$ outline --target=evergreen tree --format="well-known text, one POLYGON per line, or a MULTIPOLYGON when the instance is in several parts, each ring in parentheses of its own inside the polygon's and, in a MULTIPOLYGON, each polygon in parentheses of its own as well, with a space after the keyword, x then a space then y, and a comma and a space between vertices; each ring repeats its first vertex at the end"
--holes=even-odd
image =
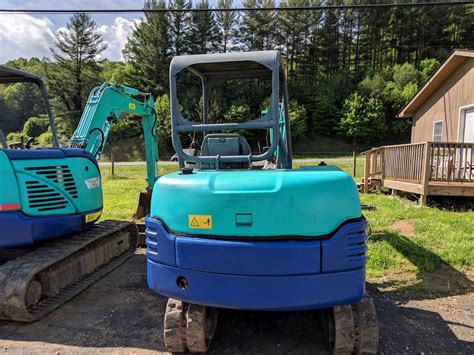
MULTIPOLYGON (((245 11, 243 17, 241 27, 241 39, 247 50, 257 50, 262 49, 259 40, 259 35, 260 17, 258 12, 252 11, 245 11)), ((242 4, 244 8, 255 8, 259 7, 258 2, 260 0, 243 0, 242 4)))
POLYGON ((97 85, 97 79, 100 73, 100 69, 98 57, 106 48, 98 29, 97 25, 88 14, 82 13, 76 13, 70 17, 65 30, 59 31, 56 35, 56 40, 55 44, 57 51, 52 48, 53 56, 58 65, 59 72, 50 73, 49 79, 50 87, 62 100, 62 102, 68 110, 81 111, 87 96, 93 86, 97 85))
MULTIPOLYGON (((259 14, 260 18, 260 24, 258 34, 261 49, 266 50, 271 50, 276 48, 279 44, 278 39, 279 26, 278 21, 278 13, 274 11, 263 11, 259 14)), ((274 0, 261 0, 260 7, 265 8, 274 8, 276 5, 274 0)))
MULTIPOLYGON (((127 79, 130 85, 138 87, 142 90, 152 93, 155 97, 167 91, 168 85, 168 71, 170 46, 168 32, 168 18, 166 14, 162 13, 146 13, 145 18, 135 28, 124 49, 124 55, 127 62, 127 66, 131 66, 131 75, 127 75, 127 79)), ((166 4, 164 0, 147 0, 145 4, 145 9, 166 9, 166 4)))
MULTIPOLYGON (((239 32, 237 27, 239 23, 239 14, 236 12, 224 11, 222 12, 216 12, 216 23, 218 32, 217 35, 217 47, 218 51, 224 53, 238 49, 238 34, 239 32)), ((224 9, 228 9, 232 8, 232 0, 218 0, 217 7, 224 9)))
MULTIPOLYGON (((191 17, 188 11, 177 11, 171 13, 169 17, 169 35, 171 54, 174 56, 185 54, 190 51, 191 39, 191 17)), ((171 0, 169 4, 170 8, 184 10, 191 9, 192 3, 191 1, 183 0, 171 0)))
MULTIPOLYGON (((209 11, 204 11, 200 12, 196 12, 192 14, 191 23, 191 43, 190 45, 192 53, 199 54, 216 51, 217 45, 217 33, 216 23, 213 12, 209 11)), ((206 10, 210 8, 208 0, 201 0, 196 5, 196 9, 206 10)))

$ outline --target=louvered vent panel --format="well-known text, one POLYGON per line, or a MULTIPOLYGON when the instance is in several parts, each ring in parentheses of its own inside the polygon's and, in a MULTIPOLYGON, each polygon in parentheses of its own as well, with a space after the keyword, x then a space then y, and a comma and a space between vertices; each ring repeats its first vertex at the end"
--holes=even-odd
POLYGON ((36 209, 40 212, 47 211, 64 209, 68 205, 68 201, 58 192, 47 185, 40 183, 42 182, 31 180, 33 181, 26 181, 27 194, 28 198, 29 207, 36 209))
POLYGON ((361 231, 357 232, 353 232, 347 235, 347 246, 346 253, 347 259, 346 259, 349 263, 353 263, 357 265, 364 265, 366 261, 367 257, 366 253, 367 249, 366 242, 366 235, 365 231, 361 231))
POLYGON ((70 168, 66 165, 59 165, 57 166, 31 167, 25 168, 25 170, 34 171, 38 175, 48 179, 66 190, 72 198, 77 199, 78 195, 77 188, 72 174, 70 168))

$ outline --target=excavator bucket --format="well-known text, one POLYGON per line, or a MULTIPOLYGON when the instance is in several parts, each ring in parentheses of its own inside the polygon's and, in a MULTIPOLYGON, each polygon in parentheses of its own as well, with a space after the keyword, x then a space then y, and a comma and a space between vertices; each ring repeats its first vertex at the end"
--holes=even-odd
POLYGON ((140 192, 138 204, 135 214, 133 215, 133 219, 138 220, 136 219, 141 219, 147 216, 150 212, 150 206, 151 202, 152 190, 148 187, 147 186, 146 190, 140 192))

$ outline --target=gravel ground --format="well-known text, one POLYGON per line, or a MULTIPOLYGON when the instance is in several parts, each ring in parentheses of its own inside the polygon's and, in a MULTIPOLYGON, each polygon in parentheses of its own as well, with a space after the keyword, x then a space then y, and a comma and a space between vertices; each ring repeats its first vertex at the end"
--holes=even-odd
MULTIPOLYGON (((144 250, 140 249, 130 260, 74 299, 42 320, 32 324, 24 324, 12 322, 0 322, 0 352, 9 353, 42 354, 149 353, 161 353, 165 351, 162 334, 162 323, 166 300, 148 290, 146 284, 146 261, 144 250)), ((474 353, 474 294, 468 293, 444 298, 407 300, 392 292, 380 292, 374 286, 368 285, 369 292, 374 298, 380 324, 380 353, 386 354, 401 353, 474 353)), ((329 349, 322 332, 317 312, 249 312, 222 310, 219 316, 219 324, 212 346, 211 353, 233 353, 272 354, 294 353, 303 354, 328 353, 329 349)))

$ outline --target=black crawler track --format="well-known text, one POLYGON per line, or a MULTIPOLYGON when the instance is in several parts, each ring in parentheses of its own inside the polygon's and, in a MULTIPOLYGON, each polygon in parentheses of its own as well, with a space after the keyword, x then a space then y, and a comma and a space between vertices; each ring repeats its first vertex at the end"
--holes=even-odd
MULTIPOLYGON (((335 355, 367 354, 376 354, 378 346, 378 326, 375 308, 371 298, 366 295, 358 304, 335 306, 323 312, 323 324, 335 355)), ((169 297, 167 304, 164 320, 164 340, 168 351, 174 353, 180 353, 188 350, 193 353, 204 353, 208 350, 216 328, 218 309, 183 302, 169 297)))
POLYGON ((134 254, 137 245, 138 231, 136 225, 131 222, 109 220, 99 223, 72 235, 49 242, 38 248, 0 266, 0 319, 28 322, 32 322, 40 319, 65 303, 117 267, 134 254), (49 297, 43 295, 39 301, 31 306, 27 306, 27 292, 30 284, 40 272, 68 259, 77 253, 87 250, 87 254, 95 252, 94 245, 100 246, 100 242, 113 234, 126 232, 129 237, 130 247, 121 254, 113 258, 108 262, 98 266, 91 272, 83 275, 72 283, 64 287, 57 293, 49 297))
POLYGON ((215 332, 217 321, 218 309, 192 304, 169 298, 167 304, 164 321, 164 339, 168 352, 177 353, 188 350, 193 353, 202 353, 207 351, 215 332))
POLYGON ((324 324, 326 327, 330 325, 328 332, 333 348, 334 354, 342 355, 357 354, 376 354, 378 346, 378 325, 375 308, 370 297, 367 294, 362 300, 355 304, 338 306, 333 307, 331 311, 332 315, 330 316, 332 324, 324 324))

